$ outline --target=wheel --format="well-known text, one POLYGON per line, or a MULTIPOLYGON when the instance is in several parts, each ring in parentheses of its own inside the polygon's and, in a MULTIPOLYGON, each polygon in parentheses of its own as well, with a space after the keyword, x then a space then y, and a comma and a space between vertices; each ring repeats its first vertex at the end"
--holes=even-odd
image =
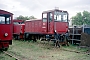
POLYGON ((28 33, 24 33, 24 40, 28 40, 29 38, 29 34, 28 33))
POLYGON ((17 34, 15 37, 15 40, 17 40, 17 34))
POLYGON ((15 38, 15 40, 19 40, 20 39, 19 35, 16 35, 15 38))
POLYGON ((19 34, 17 37, 17 40, 21 39, 20 38, 19 34))
POLYGON ((7 48, 3 48, 3 51, 7 51, 8 50, 8 46, 7 48))

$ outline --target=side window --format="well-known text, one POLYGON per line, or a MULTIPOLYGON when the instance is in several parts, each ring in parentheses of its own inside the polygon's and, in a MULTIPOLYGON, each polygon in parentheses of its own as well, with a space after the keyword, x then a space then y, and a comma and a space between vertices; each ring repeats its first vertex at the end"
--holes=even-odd
POLYGON ((13 24, 20 24, 17 22, 13 22, 13 24))
POLYGON ((47 22, 47 13, 44 13, 43 16, 43 22, 47 22))
POLYGON ((64 12, 55 11, 54 14, 54 20, 57 21, 63 22, 67 22, 68 18, 68 14, 64 12))
POLYGON ((0 24, 5 24, 5 17, 1 16, 0 17, 0 24))
POLYGON ((50 12, 49 15, 49 22, 51 22, 53 18, 52 16, 54 15, 50 12))
POLYGON ((0 18, 0 24, 10 24, 11 23, 11 19, 10 15, 1 15, 0 18))
POLYGON ((10 24, 11 22, 11 17, 6 17, 6 24, 10 24))
POLYGON ((67 22, 67 15, 63 15, 63 21, 66 22, 67 22))
POLYGON ((57 21, 61 21, 62 19, 62 15, 54 15, 54 20, 57 21))

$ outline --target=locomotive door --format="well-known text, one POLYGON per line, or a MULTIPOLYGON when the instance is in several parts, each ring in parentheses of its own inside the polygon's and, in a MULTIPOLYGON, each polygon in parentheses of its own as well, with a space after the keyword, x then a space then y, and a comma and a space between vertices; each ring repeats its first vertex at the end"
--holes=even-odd
POLYGON ((42 32, 50 33, 53 32, 53 15, 50 11, 49 13, 43 13, 42 17, 43 17, 42 30, 42 32))
POLYGON ((48 19, 47 13, 43 13, 42 16, 42 22, 43 20, 42 25, 42 32, 47 33, 48 31, 48 27, 47 29, 48 24, 47 21, 48 23, 47 17, 48 19))
POLYGON ((52 33, 53 31, 53 15, 50 11, 48 14, 48 33, 52 33))

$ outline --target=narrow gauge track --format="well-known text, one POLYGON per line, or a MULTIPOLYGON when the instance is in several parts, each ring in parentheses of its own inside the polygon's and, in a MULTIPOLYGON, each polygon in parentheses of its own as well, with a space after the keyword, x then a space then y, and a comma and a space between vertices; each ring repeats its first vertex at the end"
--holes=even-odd
POLYGON ((30 59, 25 57, 21 55, 17 55, 17 54, 11 51, 12 52, 4 51, 3 50, 4 54, 5 54, 15 59, 16 60, 32 60, 30 59))
POLYGON ((70 52, 79 53, 83 54, 87 54, 87 52, 84 52, 76 51, 64 49, 61 49, 61 50, 70 52))
POLYGON ((5 54, 15 59, 16 60, 20 60, 20 59, 16 57, 5 51, 3 51, 5 54))
POLYGON ((90 55, 90 52, 86 51, 86 52, 77 51, 73 50, 61 49, 60 50, 71 52, 82 54, 86 54, 90 55))
MULTIPOLYGON (((77 53, 80 54, 86 54, 90 55, 90 51, 86 50, 88 51, 83 52, 74 50, 70 50, 62 48, 60 50, 71 52, 77 53)), ((55 48, 53 47, 57 48, 59 48, 54 46, 51 48, 55 48)), ((42 45, 46 43, 41 43, 42 45)))

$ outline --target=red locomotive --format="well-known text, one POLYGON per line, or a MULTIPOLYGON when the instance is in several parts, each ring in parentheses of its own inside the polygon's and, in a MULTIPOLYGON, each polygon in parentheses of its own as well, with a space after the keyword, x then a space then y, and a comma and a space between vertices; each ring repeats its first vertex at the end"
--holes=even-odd
POLYGON ((13 35, 12 34, 13 30, 12 32, 13 28, 12 20, 13 18, 13 14, 9 12, 2 10, 0 10, 0 49, 4 49, 2 48, 7 49, 8 49, 10 43, 11 45, 12 43, 12 37, 13 35))
POLYGON ((42 19, 28 20, 25 22, 25 35, 24 33, 25 40, 28 39, 35 40, 35 42, 37 38, 38 39, 42 38, 42 37, 46 39, 47 37, 47 36, 51 39, 54 34, 54 31, 58 31, 56 32, 61 35, 61 34, 65 34, 68 30, 68 12, 66 11, 55 9, 54 10, 44 11, 42 14, 42 19))
POLYGON ((16 40, 20 39, 24 39, 24 35, 25 23, 24 25, 23 20, 13 20, 13 38, 18 39, 16 40))

